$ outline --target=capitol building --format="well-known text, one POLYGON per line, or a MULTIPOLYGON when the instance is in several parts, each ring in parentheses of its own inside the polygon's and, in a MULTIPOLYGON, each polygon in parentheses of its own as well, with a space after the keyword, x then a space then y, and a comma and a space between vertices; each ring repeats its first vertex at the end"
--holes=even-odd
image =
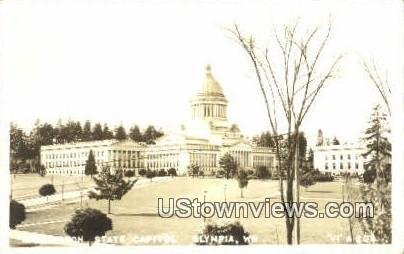
POLYGON ((220 169, 219 161, 221 157, 227 153, 233 156, 240 168, 247 170, 254 170, 261 166, 266 166, 271 172, 275 169, 276 157, 271 148, 258 146, 243 136, 236 124, 229 124, 227 117, 228 102, 222 88, 219 83, 214 77, 210 66, 206 66, 205 79, 200 89, 190 101, 191 113, 190 119, 186 124, 182 124, 177 130, 168 133, 156 140, 155 144, 148 145, 130 140, 110 140, 41 146, 41 162, 49 174, 67 174, 72 175, 83 174, 86 160, 91 149, 92 150, 98 167, 108 166, 125 170, 131 169, 137 172, 140 168, 155 170, 175 168, 180 176, 187 174, 190 165, 198 165, 205 175, 214 175, 216 171, 220 169))

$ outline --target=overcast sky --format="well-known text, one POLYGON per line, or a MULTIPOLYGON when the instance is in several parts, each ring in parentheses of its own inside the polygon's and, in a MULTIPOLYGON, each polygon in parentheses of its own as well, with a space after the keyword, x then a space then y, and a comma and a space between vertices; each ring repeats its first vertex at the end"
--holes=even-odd
POLYGON ((174 1, 170 4, 114 1, 95 4, 84 3, 80 1, 52 2, 29 4, 27 0, 3 6, 2 32, 4 36, 3 47, 3 82, 9 118, 28 130, 37 119, 54 123, 59 119, 87 120, 106 122, 113 126, 121 123, 128 127, 136 123, 142 127, 151 124, 165 128, 177 126, 187 119, 190 97, 200 88, 204 79, 204 65, 211 64, 213 73, 223 88, 229 103, 228 112, 229 120, 238 124, 245 134, 252 135, 268 129, 264 103, 249 63, 239 46, 228 38, 225 28, 237 22, 243 30, 263 37, 270 34, 273 25, 291 24, 299 17, 302 26, 309 28, 319 24, 326 28, 328 17, 332 17, 334 29, 329 50, 329 54, 345 53, 337 79, 333 80, 323 92, 305 121, 303 129, 312 138, 320 127, 327 136, 336 136, 345 141, 353 141, 360 137, 366 125, 372 106, 381 100, 359 65, 360 57, 373 58, 388 71, 393 84, 400 67, 396 63, 401 51, 398 35, 402 8, 394 1, 334 1, 305 1, 289 2, 281 1, 251 2, 225 1, 218 3, 187 1, 174 1))

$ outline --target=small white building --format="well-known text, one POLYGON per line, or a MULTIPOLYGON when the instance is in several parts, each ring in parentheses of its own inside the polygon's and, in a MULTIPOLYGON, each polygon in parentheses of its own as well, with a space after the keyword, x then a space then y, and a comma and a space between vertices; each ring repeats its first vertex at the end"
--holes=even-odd
POLYGON ((357 173, 359 175, 363 174, 364 170, 364 164, 366 160, 363 155, 366 151, 365 144, 342 144, 340 145, 327 145, 317 146, 313 149, 314 153, 314 168, 318 170, 323 173, 328 173, 334 175, 338 175, 342 173, 347 172, 353 174, 357 173))

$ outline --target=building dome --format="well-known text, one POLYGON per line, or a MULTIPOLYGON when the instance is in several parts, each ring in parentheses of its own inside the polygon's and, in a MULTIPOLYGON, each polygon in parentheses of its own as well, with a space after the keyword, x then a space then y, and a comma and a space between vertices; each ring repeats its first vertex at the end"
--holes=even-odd
POLYGON ((212 74, 210 65, 208 65, 205 70, 206 77, 202 87, 198 92, 196 96, 191 100, 191 104, 192 118, 195 119, 206 120, 209 122, 214 121, 218 121, 223 122, 227 121, 227 101, 225 97, 222 89, 219 83, 215 79, 212 74))
POLYGON ((205 71, 206 76, 205 81, 203 85, 201 90, 198 93, 199 96, 217 96, 224 97, 224 94, 222 89, 220 85, 215 79, 212 74, 210 65, 207 65, 205 71))

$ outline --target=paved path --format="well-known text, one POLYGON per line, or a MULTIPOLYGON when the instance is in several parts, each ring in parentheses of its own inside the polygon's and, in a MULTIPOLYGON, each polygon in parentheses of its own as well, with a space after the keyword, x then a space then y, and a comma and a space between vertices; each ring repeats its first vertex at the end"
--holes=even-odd
MULTIPOLYGON (((82 198, 83 200, 88 199, 87 194, 93 188, 86 188, 80 191, 73 191, 61 193, 57 193, 53 195, 46 197, 39 197, 31 198, 23 200, 18 200, 18 202, 22 203, 28 210, 32 211, 36 210, 40 210, 44 208, 44 206, 53 205, 62 201, 66 201, 79 200, 82 198)), ((150 184, 166 182, 170 181, 174 178, 168 177, 157 177, 152 180, 144 178, 140 178, 136 183, 133 188, 136 189, 142 188, 150 185, 150 184)))

